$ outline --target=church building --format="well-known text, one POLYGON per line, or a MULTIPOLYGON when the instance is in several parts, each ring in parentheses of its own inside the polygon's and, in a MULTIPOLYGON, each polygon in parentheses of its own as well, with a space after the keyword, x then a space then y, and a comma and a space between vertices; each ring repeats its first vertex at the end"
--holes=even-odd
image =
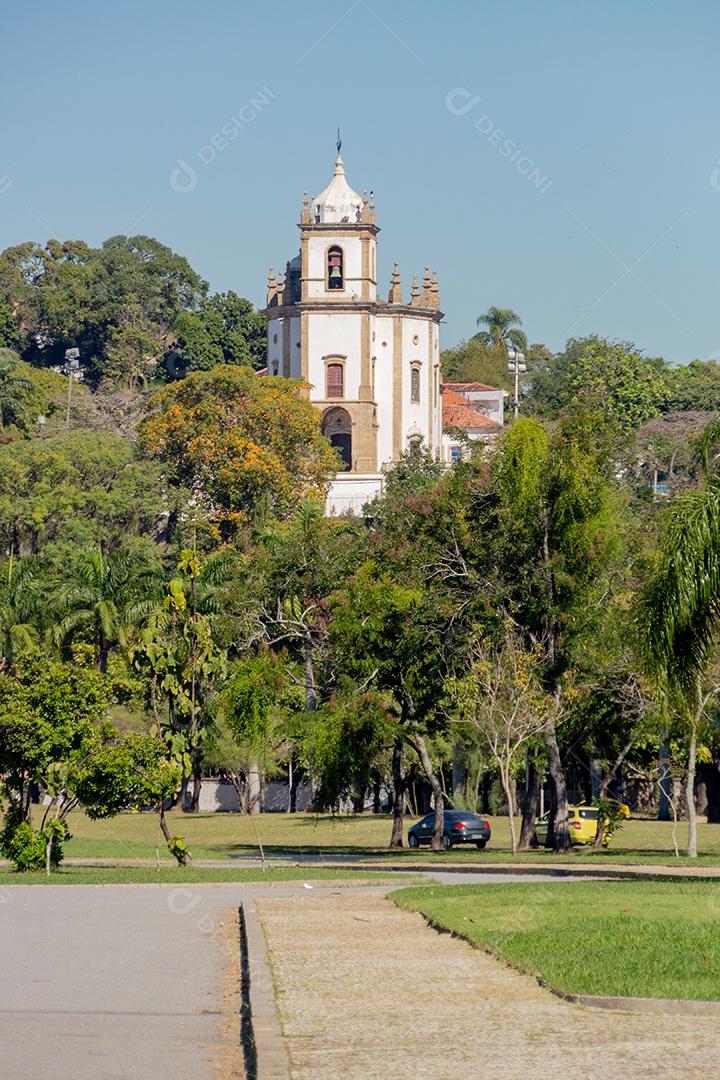
MULTIPOLYGON (((377 296, 377 238, 379 232, 372 193, 360 196, 347 183, 339 145, 332 181, 318 196, 303 199, 300 221, 300 253, 287 263, 284 278, 270 267, 266 313, 268 320, 268 376, 298 377, 310 385, 309 398, 322 413, 322 431, 339 453, 345 466, 330 485, 327 513, 362 512, 362 506, 382 490, 386 470, 416 441, 450 465, 458 449, 444 430, 440 359, 439 325, 442 317, 437 276, 426 267, 421 286, 415 277, 408 301, 404 301, 397 261, 394 267, 387 301, 377 296)), ((472 438, 490 439, 502 429, 502 391, 482 387, 500 397, 500 417, 490 419, 482 401, 474 401, 464 385, 459 388, 464 411, 454 408, 454 417, 472 438)))

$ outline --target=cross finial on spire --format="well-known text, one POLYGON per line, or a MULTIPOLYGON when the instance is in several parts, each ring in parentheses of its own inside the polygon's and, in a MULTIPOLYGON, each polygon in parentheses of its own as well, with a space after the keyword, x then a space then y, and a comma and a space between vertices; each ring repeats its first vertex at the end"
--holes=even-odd
POLYGON ((338 126, 337 131, 337 152, 339 156, 342 144, 341 135, 341 130, 338 126))

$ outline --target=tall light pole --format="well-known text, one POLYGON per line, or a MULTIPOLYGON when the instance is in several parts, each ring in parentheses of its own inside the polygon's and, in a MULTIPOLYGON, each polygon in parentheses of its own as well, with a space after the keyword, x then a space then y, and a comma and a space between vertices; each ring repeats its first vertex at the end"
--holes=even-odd
POLYGON ((519 375, 526 371, 525 357, 524 353, 509 345, 507 350, 508 362, 508 372, 514 375, 514 399, 513 404, 514 412, 514 416, 517 420, 519 409, 519 375))
POLYGON ((79 349, 72 348, 65 351, 65 364, 63 369, 65 374, 69 377, 65 430, 69 432, 72 394, 72 387, 73 377, 78 375, 80 367, 79 349))

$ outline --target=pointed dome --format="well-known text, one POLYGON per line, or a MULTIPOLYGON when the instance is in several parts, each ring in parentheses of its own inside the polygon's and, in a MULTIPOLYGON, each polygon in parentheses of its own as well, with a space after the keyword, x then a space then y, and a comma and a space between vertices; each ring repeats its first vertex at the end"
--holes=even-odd
POLYGON ((359 223, 363 204, 362 197, 350 188, 346 180, 341 156, 338 152, 333 178, 328 187, 312 200, 311 209, 311 221, 315 223, 359 223))

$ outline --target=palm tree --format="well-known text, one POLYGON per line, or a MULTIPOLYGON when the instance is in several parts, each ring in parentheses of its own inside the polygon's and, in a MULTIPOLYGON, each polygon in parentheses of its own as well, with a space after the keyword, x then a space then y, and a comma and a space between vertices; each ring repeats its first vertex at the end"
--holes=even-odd
POLYGON ((110 652, 114 648, 127 646, 131 633, 138 621, 156 607, 158 587, 156 579, 150 574, 145 562, 132 557, 127 552, 119 551, 106 556, 99 545, 93 544, 81 551, 64 578, 50 596, 50 608, 56 619, 53 634, 56 644, 60 645, 72 640, 76 633, 84 631, 90 635, 94 648, 95 665, 99 671, 106 672, 110 652))
POLYGON ((686 790, 688 810, 688 856, 697 857, 697 831, 694 792, 698 729, 710 700, 720 689, 720 681, 708 686, 707 674, 715 655, 720 619, 720 476, 711 470, 710 454, 712 447, 720 441, 720 422, 715 422, 706 429, 700 444, 701 459, 707 482, 703 488, 677 496, 667 511, 660 543, 660 562, 646 587, 642 600, 640 625, 642 650, 646 669, 657 684, 665 710, 674 711, 690 732, 689 757, 686 790))
POLYGON ((30 558, 17 561, 12 550, 7 563, 7 576, 0 589, 0 671, 6 670, 19 653, 33 649, 39 644, 42 613, 43 580, 36 573, 37 560, 30 558))
POLYGON ((478 316, 476 322, 478 326, 485 325, 487 330, 478 332, 473 338, 489 345, 510 344, 517 350, 525 352, 527 348, 527 338, 523 331, 518 328, 522 325, 522 321, 518 315, 510 309, 503 309, 491 306, 485 314, 478 316))
POLYGON ((24 420, 28 408, 23 398, 23 391, 32 390, 32 383, 27 379, 14 373, 18 364, 18 360, 16 356, 11 350, 2 348, 0 352, 0 428, 6 424, 24 420))

